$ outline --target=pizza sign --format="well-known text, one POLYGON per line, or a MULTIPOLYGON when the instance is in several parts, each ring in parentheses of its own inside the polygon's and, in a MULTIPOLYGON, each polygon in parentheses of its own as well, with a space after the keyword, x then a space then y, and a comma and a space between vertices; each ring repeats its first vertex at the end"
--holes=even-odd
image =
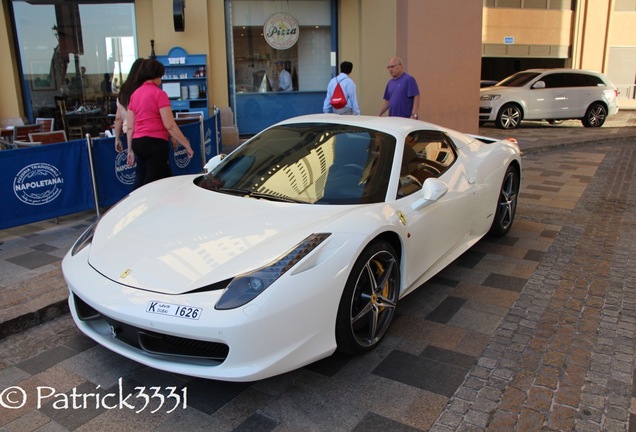
POLYGON ((268 44, 275 49, 284 50, 292 47, 297 42, 299 35, 299 28, 298 23, 294 17, 285 13, 277 13, 270 16, 266 21, 264 25, 264 36, 268 44))

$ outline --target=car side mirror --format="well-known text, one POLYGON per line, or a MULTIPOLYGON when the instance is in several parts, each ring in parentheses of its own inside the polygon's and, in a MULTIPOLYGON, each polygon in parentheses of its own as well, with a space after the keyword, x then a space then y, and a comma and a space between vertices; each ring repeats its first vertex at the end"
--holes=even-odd
POLYGON ((426 179, 419 193, 421 197, 410 205, 413 210, 418 210, 435 202, 445 195, 448 191, 448 186, 442 181, 437 178, 433 177, 426 179))
POLYGON ((537 82, 533 84, 532 89, 542 89, 546 88, 545 82, 543 81, 537 81, 537 82))
POLYGON ((212 171, 215 167, 219 165, 223 159, 228 155, 224 154, 219 154, 210 159, 205 165, 204 168, 204 172, 208 173, 212 171))

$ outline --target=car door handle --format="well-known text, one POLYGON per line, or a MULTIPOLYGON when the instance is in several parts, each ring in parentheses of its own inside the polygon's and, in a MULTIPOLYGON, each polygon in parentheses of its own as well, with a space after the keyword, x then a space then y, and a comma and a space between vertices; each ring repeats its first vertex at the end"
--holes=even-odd
POLYGON ((471 184, 471 185, 476 183, 476 180, 475 176, 471 176, 468 180, 468 183, 471 184))

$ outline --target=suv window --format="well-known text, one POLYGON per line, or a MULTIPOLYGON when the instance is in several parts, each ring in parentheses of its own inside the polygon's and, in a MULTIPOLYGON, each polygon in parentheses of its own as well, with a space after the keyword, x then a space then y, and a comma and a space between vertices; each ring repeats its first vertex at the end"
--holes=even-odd
POLYGON ((548 74, 540 79, 545 82, 547 88, 576 87, 593 87, 606 85, 605 83, 597 76, 580 73, 556 73, 552 74, 548 74))
POLYGON ((567 81, 565 78, 566 74, 558 73, 548 74, 541 78, 541 81, 544 81, 546 88, 558 88, 568 86, 567 81))
POLYGON ((537 76, 539 75, 539 73, 533 72, 521 72, 513 75, 495 85, 498 86, 521 87, 526 84, 537 76))
POLYGON ((591 87, 604 86, 606 85, 601 78, 593 75, 581 74, 579 74, 579 79, 582 83, 581 86, 591 87))

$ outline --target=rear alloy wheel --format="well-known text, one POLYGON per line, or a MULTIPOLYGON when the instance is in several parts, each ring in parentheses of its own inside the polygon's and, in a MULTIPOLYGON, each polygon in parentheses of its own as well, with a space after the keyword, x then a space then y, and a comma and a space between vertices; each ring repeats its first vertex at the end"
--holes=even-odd
POLYGON ((581 119, 583 126, 588 127, 599 127, 603 125, 605 121, 607 114, 607 110, 602 104, 598 103, 593 103, 587 110, 582 120, 581 119))
POLYGON ((394 318, 399 294, 400 278, 399 260, 392 246, 383 240, 373 243, 364 250, 354 265, 342 295, 336 321, 336 339, 339 350, 352 355, 359 354, 370 350, 378 344, 385 334, 394 318))
POLYGON ((517 205, 520 184, 518 171, 513 166, 509 166, 504 177, 499 195, 498 196, 497 206, 493 223, 490 229, 490 234, 497 236, 502 236, 508 233, 513 223, 517 205))
POLYGON ((499 111, 497 115, 496 122, 496 126, 501 129, 513 129, 517 128, 520 124, 523 116, 521 109, 518 105, 511 103, 504 105, 499 111))

